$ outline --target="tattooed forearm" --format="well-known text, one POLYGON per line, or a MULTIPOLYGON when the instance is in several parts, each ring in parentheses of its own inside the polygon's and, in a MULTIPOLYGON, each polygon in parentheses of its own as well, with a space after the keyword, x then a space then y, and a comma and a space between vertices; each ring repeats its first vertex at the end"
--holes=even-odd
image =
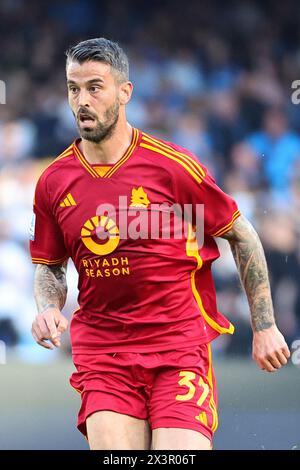
POLYGON ((270 327, 275 323, 268 274, 267 266, 263 249, 259 238, 255 230, 245 217, 241 216, 235 221, 232 229, 222 237, 229 241, 235 262, 237 266, 241 281, 247 296, 250 308, 252 326, 255 331, 259 331, 270 327))
POLYGON ((61 265, 47 266, 49 265, 38 264, 36 268, 34 282, 34 294, 39 314, 48 308, 53 307, 61 309, 65 303, 67 294, 66 271, 67 261, 61 265))

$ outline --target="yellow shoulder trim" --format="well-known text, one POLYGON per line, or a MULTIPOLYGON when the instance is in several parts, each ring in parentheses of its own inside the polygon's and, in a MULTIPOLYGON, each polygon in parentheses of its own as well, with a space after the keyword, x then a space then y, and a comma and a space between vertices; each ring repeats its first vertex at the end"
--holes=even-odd
POLYGON ((161 142, 154 138, 144 133, 143 133, 142 137, 142 141, 144 141, 152 144, 174 156, 175 156, 184 162, 191 167, 192 170, 198 174, 200 178, 204 178, 205 177, 205 173, 203 169, 200 164, 193 159, 193 158, 186 154, 178 151, 169 145, 165 143, 161 142))
POLYGON ((73 151, 73 143, 68 147, 60 154, 59 154, 57 158, 59 158, 63 156, 67 153, 71 151, 73 151))
POLYGON ((193 170, 192 170, 190 166, 178 158, 173 155, 170 154, 161 149, 159 149, 156 147, 140 142, 140 147, 148 149, 153 151, 161 155, 163 155, 174 161, 178 163, 187 170, 190 175, 200 184, 202 183, 203 179, 203 178, 199 176, 200 175, 193 170))
POLYGON ((71 150, 67 151, 69 152, 66 151, 61 154, 48 164, 43 171, 47 170, 50 166, 54 164, 55 162, 60 160, 71 155, 72 155, 73 151, 71 150))
POLYGON ((219 237, 224 234, 232 228, 234 222, 241 214, 239 210, 236 210, 233 215, 231 221, 227 224, 212 235, 212 236, 217 237, 219 237))
POLYGON ((73 154, 73 151, 68 151, 68 152, 61 155, 54 159, 55 160, 51 163, 53 163, 64 158, 73 154))

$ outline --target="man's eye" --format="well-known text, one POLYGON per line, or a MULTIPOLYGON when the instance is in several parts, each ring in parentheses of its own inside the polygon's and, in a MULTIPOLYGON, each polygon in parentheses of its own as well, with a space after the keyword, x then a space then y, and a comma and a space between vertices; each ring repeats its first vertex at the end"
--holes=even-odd
POLYGON ((76 93, 78 89, 75 87, 69 87, 69 91, 74 94, 75 93, 76 93))
POLYGON ((98 86, 92 86, 91 88, 90 86, 90 91, 93 93, 99 91, 100 89, 100 87, 98 86))

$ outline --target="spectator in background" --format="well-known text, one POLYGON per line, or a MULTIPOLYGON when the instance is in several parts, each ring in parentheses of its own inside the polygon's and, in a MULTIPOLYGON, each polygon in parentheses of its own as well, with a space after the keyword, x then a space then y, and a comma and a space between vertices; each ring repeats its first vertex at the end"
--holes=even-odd
POLYGON ((34 147, 36 135, 36 128, 30 119, 16 119, 6 122, 0 123, 0 148, 1 150, 0 165, 6 164, 11 165, 27 158, 31 155, 34 147))
POLYGON ((233 145, 231 151, 231 155, 230 155, 233 168, 233 172, 238 174, 240 179, 246 184, 249 189, 254 190, 261 189, 263 184, 263 176, 261 172, 260 160, 252 147, 246 142, 242 141, 243 142, 238 142, 233 145))
POLYGON ((208 129, 212 139, 215 152, 219 155, 219 164, 222 165, 222 173, 226 173, 230 164, 230 151, 235 142, 239 141, 246 135, 247 127, 241 112, 239 100, 236 91, 220 90, 211 93, 209 101, 208 129))
POLYGON ((187 148, 196 155, 201 156, 201 161, 209 170, 214 176, 217 172, 216 163, 212 151, 212 144, 210 136, 207 131, 205 118, 190 112, 183 113, 178 119, 176 127, 172 134, 171 140, 185 148, 187 148))
POLYGON ((185 96, 193 96, 204 92, 205 88, 205 84, 203 74, 200 65, 192 51, 193 50, 180 48, 175 56, 167 60, 165 67, 165 73, 169 83, 178 91, 176 92, 185 96))
POLYGON ((275 310, 278 322, 288 339, 292 342, 300 326, 298 322, 296 307, 299 302, 299 292, 298 287, 300 276, 299 253, 299 240, 297 237, 293 221, 289 213, 283 213, 275 207, 268 215, 261 215, 259 218, 259 230, 262 235, 262 241, 264 245, 267 261, 270 273, 270 278, 273 294, 275 310))
POLYGON ((247 140, 256 153, 261 162, 261 164, 267 183, 271 190, 275 193, 275 197, 280 201, 284 201, 288 198, 289 188, 293 171, 297 161, 300 162, 300 139, 298 135, 289 129, 286 116, 282 109, 277 107, 271 107, 264 112, 263 119, 263 125, 261 130, 249 136, 247 140))
POLYGON ((257 202, 258 191, 261 187, 262 179, 258 160, 255 154, 249 145, 244 142, 237 142, 232 148, 230 156, 232 164, 232 168, 226 172, 223 182, 225 190, 234 196, 246 217, 254 223, 255 223, 255 213, 257 202))

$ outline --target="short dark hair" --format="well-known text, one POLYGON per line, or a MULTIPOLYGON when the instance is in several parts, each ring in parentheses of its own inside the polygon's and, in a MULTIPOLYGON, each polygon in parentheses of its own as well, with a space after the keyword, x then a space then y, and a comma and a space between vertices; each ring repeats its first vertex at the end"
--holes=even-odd
POLYGON ((66 51, 67 65, 71 60, 76 61, 81 64, 87 61, 96 61, 103 62, 110 65, 117 73, 120 83, 129 80, 129 64, 127 56, 121 47, 117 43, 105 38, 93 38, 81 42, 71 47, 66 51))

